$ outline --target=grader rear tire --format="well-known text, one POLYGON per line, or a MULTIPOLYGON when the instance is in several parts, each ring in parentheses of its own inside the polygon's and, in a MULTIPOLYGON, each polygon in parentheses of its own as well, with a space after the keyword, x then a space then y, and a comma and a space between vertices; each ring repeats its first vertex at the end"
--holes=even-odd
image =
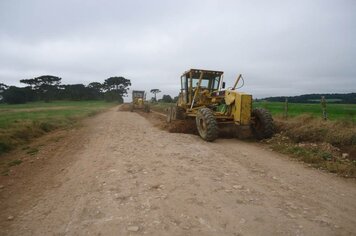
POLYGON ((252 111, 252 116, 254 120, 253 124, 251 126, 252 131, 255 137, 260 140, 272 137, 274 133, 274 129, 273 120, 271 114, 266 110, 262 108, 257 108, 252 111))
POLYGON ((200 136, 203 140, 211 142, 215 140, 218 136, 218 127, 217 122, 212 111, 208 108, 203 108, 198 111, 196 118, 196 123, 198 131, 200 136))

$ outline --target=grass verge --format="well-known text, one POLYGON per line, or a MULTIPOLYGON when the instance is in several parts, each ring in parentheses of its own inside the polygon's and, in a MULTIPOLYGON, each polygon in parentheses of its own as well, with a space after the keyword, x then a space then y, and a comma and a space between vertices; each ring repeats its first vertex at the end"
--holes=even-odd
POLYGON ((172 106, 176 106, 176 103, 169 103, 157 102, 155 103, 150 103, 151 109, 158 112, 166 114, 167 113, 166 109, 172 106))
MULTIPOLYGON (((92 116, 116 104, 113 103, 109 103, 102 101, 55 101, 49 103, 39 102, 17 105, 12 105, 0 104, 0 155, 11 150, 20 145, 27 143, 31 140, 51 131, 62 128, 69 128, 77 124, 77 121, 86 117, 92 116)), ((29 150, 29 154, 34 155, 37 151, 33 150, 29 150)))
POLYGON ((342 120, 336 121, 325 121, 319 118, 314 117, 310 115, 303 115, 285 120, 276 116, 275 121, 277 134, 272 138, 265 141, 270 144, 273 150, 289 155, 314 167, 326 170, 330 172, 338 174, 345 177, 356 177, 356 127, 352 121, 346 121, 342 120))

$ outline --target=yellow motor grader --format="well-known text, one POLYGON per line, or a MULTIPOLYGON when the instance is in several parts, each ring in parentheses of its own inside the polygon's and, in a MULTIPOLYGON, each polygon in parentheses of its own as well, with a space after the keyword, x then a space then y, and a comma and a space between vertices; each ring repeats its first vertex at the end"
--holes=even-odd
POLYGON ((146 95, 145 91, 133 90, 132 93, 132 102, 130 106, 130 111, 132 112, 136 109, 141 109, 145 111, 146 112, 150 112, 150 107, 147 101, 146 100, 146 95))
POLYGON ((225 89, 225 82, 223 82, 223 71, 218 71, 195 69, 190 69, 181 75, 181 89, 177 104, 168 109, 167 122, 178 119, 181 120, 192 118, 191 119, 195 118, 197 129, 201 138, 207 141, 213 141, 218 137, 219 131, 219 126, 229 127, 230 132, 235 132, 237 127, 242 127, 250 129, 257 139, 263 139, 271 137, 274 132, 273 120, 271 115, 267 110, 259 108, 252 109, 252 95, 237 91, 236 88, 240 80, 244 81, 241 74, 238 76, 232 88, 225 89))

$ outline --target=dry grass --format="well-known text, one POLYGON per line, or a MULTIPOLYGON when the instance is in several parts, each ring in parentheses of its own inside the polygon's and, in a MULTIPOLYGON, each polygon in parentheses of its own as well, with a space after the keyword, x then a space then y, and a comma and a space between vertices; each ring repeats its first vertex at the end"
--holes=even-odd
POLYGON ((0 134, 0 153, 8 151, 19 145, 26 143, 33 139, 41 136, 46 133, 59 128, 68 127, 75 122, 68 120, 59 120, 53 119, 55 120, 43 121, 29 121, 25 122, 23 121, 2 131, 0 134))
POLYGON ((291 139, 296 142, 324 142, 339 146, 352 145, 356 145, 356 126, 351 122, 341 120, 337 121, 325 121, 320 118, 316 118, 309 115, 302 115, 297 117, 288 119, 289 120, 276 119, 276 126, 279 132, 283 132, 291 139))
POLYGON ((73 101, 60 101, 56 102, 46 103, 39 102, 16 105, 12 105, 0 104, 0 155, 13 149, 20 145, 27 143, 31 140, 56 129, 61 128, 70 128, 79 123, 77 121, 83 118, 94 115, 114 105, 114 104, 101 101, 81 101, 77 102, 73 101))
POLYGON ((277 117, 275 121, 277 133, 273 138, 267 141, 271 145, 272 149, 290 155, 295 158, 309 164, 314 167, 324 169, 337 174, 347 177, 356 177, 356 127, 352 122, 342 121, 327 121, 307 115, 303 115, 286 120, 277 117))

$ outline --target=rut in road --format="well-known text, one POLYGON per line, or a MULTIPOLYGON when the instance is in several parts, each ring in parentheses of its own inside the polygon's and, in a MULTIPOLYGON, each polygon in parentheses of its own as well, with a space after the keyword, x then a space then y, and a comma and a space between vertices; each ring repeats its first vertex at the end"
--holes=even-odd
POLYGON ((68 138, 66 143, 57 143, 61 148, 55 155, 59 166, 62 160, 73 160, 65 165, 62 171, 52 172, 56 163, 45 169, 34 178, 29 178, 28 185, 35 184, 42 188, 23 189, 17 188, 15 184, 1 191, 13 191, 14 198, 10 196, 1 198, 3 203, 0 235, 132 235, 136 234, 159 235, 348 235, 356 233, 356 194, 355 181, 344 179, 310 168, 271 151, 261 144, 243 142, 235 139, 219 139, 212 143, 202 141, 198 136, 185 134, 173 134, 160 130, 139 114, 128 112, 118 112, 116 108, 87 120, 84 127, 68 138), (7 221, 5 217, 10 213, 16 217, 11 221, 7 221))

